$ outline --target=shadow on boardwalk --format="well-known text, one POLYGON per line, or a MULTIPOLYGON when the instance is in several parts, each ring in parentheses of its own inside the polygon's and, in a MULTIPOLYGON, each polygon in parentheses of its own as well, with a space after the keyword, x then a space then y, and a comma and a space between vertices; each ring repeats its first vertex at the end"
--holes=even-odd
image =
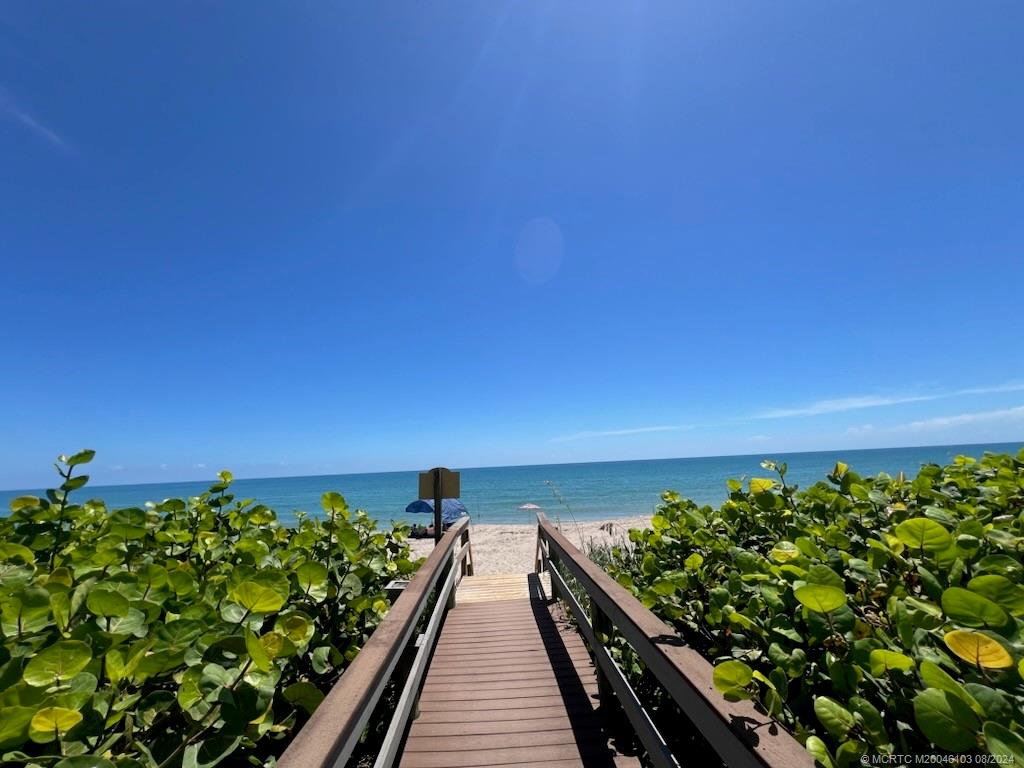
MULTIPOLYGON (((410 728, 400 764, 406 768, 482 768, 487 765, 508 768, 578 768, 610 768, 639 765, 635 757, 617 754, 610 748, 602 714, 597 709, 597 686, 594 670, 583 641, 548 598, 537 576, 518 575, 522 598, 460 603, 448 614, 420 697, 420 714, 410 728)), ((507 587, 498 592, 504 598, 507 587)))

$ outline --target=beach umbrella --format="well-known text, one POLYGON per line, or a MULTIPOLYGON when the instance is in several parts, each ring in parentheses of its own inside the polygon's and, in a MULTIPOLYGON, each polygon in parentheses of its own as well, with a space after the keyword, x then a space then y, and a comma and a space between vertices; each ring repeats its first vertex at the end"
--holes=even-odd
MULTIPOLYGON (((468 511, 462 502, 459 499, 447 498, 442 500, 442 524, 447 525, 453 523, 459 518, 464 516, 468 516, 468 511)), ((406 507, 406 513, 411 514, 434 514, 433 501, 420 499, 412 502, 406 507)))

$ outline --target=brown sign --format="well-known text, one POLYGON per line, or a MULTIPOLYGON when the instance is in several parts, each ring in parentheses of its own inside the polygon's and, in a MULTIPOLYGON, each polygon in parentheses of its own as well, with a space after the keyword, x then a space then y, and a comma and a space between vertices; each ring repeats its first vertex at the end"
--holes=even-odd
POLYGON ((446 468, 436 468, 419 474, 419 499, 435 499, 435 473, 440 473, 441 487, 441 498, 460 498, 460 473, 451 471, 446 468))

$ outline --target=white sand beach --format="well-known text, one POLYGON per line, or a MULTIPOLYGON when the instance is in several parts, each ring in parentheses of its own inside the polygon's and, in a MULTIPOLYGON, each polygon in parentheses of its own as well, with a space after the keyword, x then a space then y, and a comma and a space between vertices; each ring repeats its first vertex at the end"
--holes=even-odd
MULTIPOLYGON (((470 533, 475 575, 525 573, 533 570, 536 545, 537 529, 536 524, 470 524, 470 533)), ((595 521, 584 521, 577 524, 564 518, 561 522, 561 529, 570 542, 585 551, 589 543, 606 544, 626 539, 629 528, 648 527, 650 522, 650 516, 636 516, 595 521)), ((415 556, 426 556, 433 547, 433 539, 415 539, 410 541, 415 556)))

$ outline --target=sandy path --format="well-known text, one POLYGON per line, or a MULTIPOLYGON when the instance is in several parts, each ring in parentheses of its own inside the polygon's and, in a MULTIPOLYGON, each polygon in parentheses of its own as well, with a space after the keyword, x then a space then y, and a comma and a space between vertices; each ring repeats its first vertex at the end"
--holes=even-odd
MULTIPOLYGON (((470 524, 470 534, 476 574, 523 573, 533 571, 536 542, 536 525, 512 524, 470 524)), ((588 521, 575 524, 570 520, 562 520, 561 529, 569 541, 586 552, 586 544, 612 543, 625 538, 629 528, 647 527, 651 519, 647 516, 639 516, 598 521, 588 521), (610 533, 601 528, 612 523, 610 533)), ((410 540, 415 556, 426 556, 433 546, 433 540, 410 540)))

